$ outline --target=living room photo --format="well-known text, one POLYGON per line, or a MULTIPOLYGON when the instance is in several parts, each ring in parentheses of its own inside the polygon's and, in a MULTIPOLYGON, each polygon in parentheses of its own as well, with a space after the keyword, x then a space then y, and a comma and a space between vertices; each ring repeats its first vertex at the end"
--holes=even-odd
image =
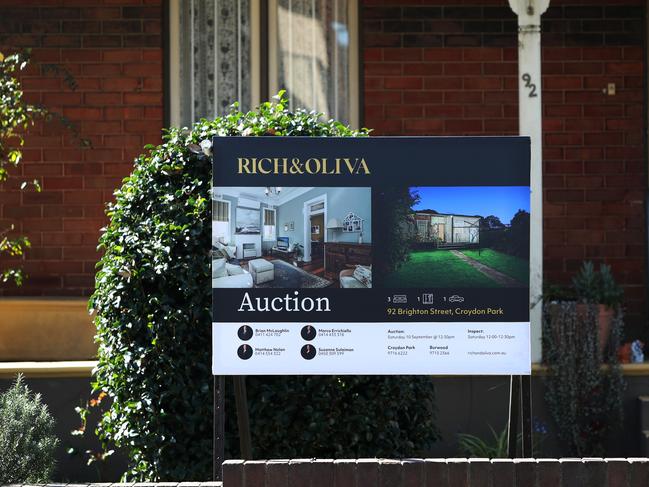
POLYGON ((372 240, 371 189, 367 187, 213 187, 212 192, 212 288, 324 288, 333 287, 363 289, 372 287, 372 240))

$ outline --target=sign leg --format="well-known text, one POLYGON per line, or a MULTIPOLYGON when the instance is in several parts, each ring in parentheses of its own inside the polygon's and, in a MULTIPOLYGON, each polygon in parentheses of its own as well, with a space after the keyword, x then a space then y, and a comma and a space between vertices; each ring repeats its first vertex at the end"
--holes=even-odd
POLYGON ((508 427, 508 458, 516 458, 517 448, 518 424, 520 412, 520 376, 510 376, 509 414, 508 427))
POLYGON ((225 381, 224 376, 213 376, 213 396, 214 400, 213 409, 213 429, 214 433, 213 442, 213 477, 214 481, 222 481, 222 467, 224 460, 225 426, 225 412, 224 408, 225 404, 224 398, 225 394, 225 381))
POLYGON ((533 447, 532 428, 531 379, 531 375, 521 376, 521 391, 522 413, 522 456, 525 458, 531 458, 534 456, 533 447))
POLYGON ((233 376, 235 401, 236 406, 240 445, 241 455, 244 460, 248 460, 252 459, 251 432, 250 433, 249 415, 245 380, 245 376, 233 376))

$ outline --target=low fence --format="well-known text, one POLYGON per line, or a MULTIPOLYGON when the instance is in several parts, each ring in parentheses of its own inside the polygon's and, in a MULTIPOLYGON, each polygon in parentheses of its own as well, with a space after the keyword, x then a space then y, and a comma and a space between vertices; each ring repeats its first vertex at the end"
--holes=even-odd
MULTIPOLYGON (((227 460, 223 467, 223 482, 171 482, 123 484, 115 483, 68 484, 75 487, 410 487, 649 487, 649 458, 588 458, 584 459, 421 459, 396 460, 384 459, 343 459, 339 460, 311 459, 246 461, 240 460, 227 460)), ((49 484, 42 487, 63 487, 65 484, 49 484)))
POLYGON ((223 487, 439 487, 649 487, 649 458, 634 459, 468 459, 421 459, 397 460, 381 459, 335 460, 313 459, 253 461, 229 460, 223 466, 223 487))

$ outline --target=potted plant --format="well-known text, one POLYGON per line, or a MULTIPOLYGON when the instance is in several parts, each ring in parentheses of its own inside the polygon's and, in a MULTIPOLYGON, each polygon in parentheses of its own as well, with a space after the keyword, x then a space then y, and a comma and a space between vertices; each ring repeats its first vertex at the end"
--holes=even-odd
POLYGON ((604 264, 600 265, 599 271, 596 271, 593 262, 588 261, 583 263, 579 271, 572 280, 575 296, 578 303, 576 309, 579 318, 585 318, 589 312, 589 306, 594 306, 597 319, 599 334, 599 346, 600 354, 604 349, 609 339, 612 321, 617 310, 621 306, 623 295, 623 290, 613 277, 610 266, 604 264))
POLYGON ((296 266, 297 264, 302 262, 303 254, 303 247, 300 243, 296 242, 292 245, 292 250, 294 254, 296 261, 296 266))

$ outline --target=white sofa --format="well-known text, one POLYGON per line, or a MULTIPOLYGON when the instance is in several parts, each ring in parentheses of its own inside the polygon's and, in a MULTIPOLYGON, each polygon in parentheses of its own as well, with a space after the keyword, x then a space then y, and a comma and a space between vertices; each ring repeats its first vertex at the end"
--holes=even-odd
POLYGON ((253 288, 253 278, 249 272, 237 265, 229 264, 225 262, 224 258, 212 260, 212 288, 253 288))

